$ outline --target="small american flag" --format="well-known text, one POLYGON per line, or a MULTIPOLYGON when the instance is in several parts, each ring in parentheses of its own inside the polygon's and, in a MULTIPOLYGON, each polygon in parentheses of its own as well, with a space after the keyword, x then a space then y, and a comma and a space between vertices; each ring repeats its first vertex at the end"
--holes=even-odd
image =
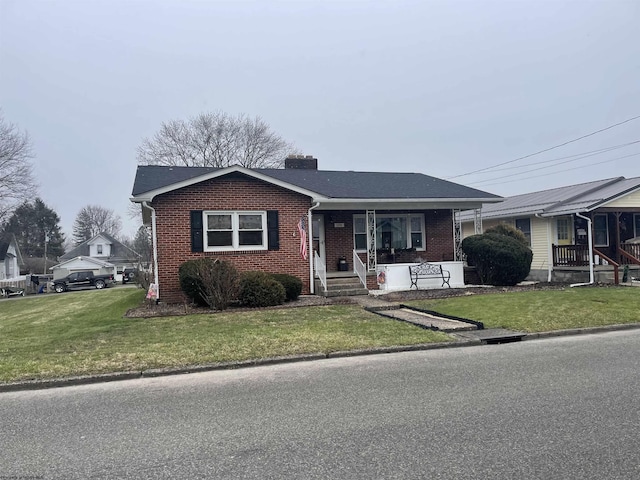
POLYGON ((306 228, 305 221, 304 217, 301 217, 297 225, 298 230, 300 237, 300 254, 303 259, 307 260, 307 233, 306 228))

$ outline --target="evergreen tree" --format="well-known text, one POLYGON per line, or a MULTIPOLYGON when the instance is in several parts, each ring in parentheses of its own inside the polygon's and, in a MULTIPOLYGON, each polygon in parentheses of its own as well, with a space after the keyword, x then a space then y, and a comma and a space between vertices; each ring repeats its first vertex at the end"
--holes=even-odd
POLYGON ((48 207, 40 198, 36 198, 33 203, 26 201, 17 208, 7 222, 4 228, 4 233, 14 233, 23 257, 44 257, 45 249, 45 236, 46 240, 47 258, 56 258, 64 253, 64 237, 59 224, 60 218, 55 211, 48 207))

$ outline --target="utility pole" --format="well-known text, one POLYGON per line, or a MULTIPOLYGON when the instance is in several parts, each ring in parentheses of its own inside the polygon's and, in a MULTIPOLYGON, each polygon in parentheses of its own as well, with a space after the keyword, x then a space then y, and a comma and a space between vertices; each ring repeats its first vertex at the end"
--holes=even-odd
POLYGON ((47 275, 47 247, 48 237, 48 233, 45 229, 44 236, 44 269, 43 274, 47 275))

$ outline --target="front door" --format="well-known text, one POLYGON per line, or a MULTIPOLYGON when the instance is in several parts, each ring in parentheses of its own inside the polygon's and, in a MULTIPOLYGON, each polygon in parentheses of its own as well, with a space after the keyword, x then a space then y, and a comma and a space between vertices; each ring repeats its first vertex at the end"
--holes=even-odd
POLYGON ((558 245, 573 245, 573 226, 572 217, 568 216, 569 217, 561 217, 557 218, 556 222, 557 230, 557 239, 558 245))
POLYGON ((326 266, 325 242, 325 238, 324 215, 320 214, 314 214, 312 217, 312 246, 314 257, 316 252, 326 266))

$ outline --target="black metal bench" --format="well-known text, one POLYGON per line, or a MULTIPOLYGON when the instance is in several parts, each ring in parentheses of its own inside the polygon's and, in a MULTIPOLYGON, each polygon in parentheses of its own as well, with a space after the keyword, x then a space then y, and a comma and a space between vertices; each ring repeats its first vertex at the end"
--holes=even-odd
POLYGON ((449 283, 450 279, 450 273, 448 270, 444 270, 440 264, 433 264, 426 262, 416 265, 408 266, 410 275, 411 283, 410 290, 414 285, 418 291, 417 281, 420 279, 424 279, 437 278, 442 280, 441 288, 446 285, 451 288, 449 283))

